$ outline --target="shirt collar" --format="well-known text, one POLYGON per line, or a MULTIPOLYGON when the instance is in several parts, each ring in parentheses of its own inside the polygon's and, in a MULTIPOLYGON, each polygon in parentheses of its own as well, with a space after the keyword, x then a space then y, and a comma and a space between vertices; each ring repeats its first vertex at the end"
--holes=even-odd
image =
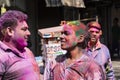
POLYGON ((21 54, 23 53, 24 54, 25 53, 25 49, 24 52, 22 52, 22 53, 15 48, 11 48, 5 44, 1 41, 0 42, 0 48, 4 50, 5 51, 10 51, 14 53, 16 55, 20 57, 25 57, 21 54))
POLYGON ((9 47, 2 42, 0 40, 0 48, 6 51, 11 48, 9 48, 9 47))
MULTIPOLYGON (((94 49, 95 50, 97 50, 101 48, 101 44, 99 40, 98 41, 95 46, 94 49)), ((88 42, 88 47, 87 48, 88 50, 92 50, 92 48, 90 44, 90 42, 88 42)))

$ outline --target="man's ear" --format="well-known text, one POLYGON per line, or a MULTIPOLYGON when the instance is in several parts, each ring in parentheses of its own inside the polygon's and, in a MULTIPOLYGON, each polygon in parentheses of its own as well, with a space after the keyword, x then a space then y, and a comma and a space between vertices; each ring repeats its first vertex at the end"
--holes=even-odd
POLYGON ((102 35, 102 30, 100 30, 100 35, 102 35))
POLYGON ((7 27, 6 31, 9 36, 12 36, 13 34, 13 29, 9 27, 7 27))
POLYGON ((84 37, 86 37, 84 35, 80 35, 78 39, 79 44, 80 43, 84 41, 84 37))

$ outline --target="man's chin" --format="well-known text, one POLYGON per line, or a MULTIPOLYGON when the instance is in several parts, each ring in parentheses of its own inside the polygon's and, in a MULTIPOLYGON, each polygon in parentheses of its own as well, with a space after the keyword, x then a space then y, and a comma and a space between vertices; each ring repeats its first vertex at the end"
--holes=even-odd
POLYGON ((92 42, 96 42, 96 39, 91 39, 90 41, 92 42))
POLYGON ((28 47, 28 44, 26 43, 24 44, 22 44, 21 47, 23 48, 28 47))
POLYGON ((96 42, 96 40, 91 40, 91 42, 96 42))
POLYGON ((90 42, 92 43, 96 43, 96 40, 91 40, 90 42))
POLYGON ((62 50, 66 50, 66 48, 65 47, 61 47, 62 50))

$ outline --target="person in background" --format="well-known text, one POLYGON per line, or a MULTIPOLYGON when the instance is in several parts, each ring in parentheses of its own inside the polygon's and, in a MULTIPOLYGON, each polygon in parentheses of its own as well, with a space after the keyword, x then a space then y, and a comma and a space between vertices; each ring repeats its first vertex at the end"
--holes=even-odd
POLYGON ((90 56, 98 63, 102 66, 103 70, 106 75, 106 79, 109 80, 114 80, 114 74, 112 65, 111 58, 108 48, 103 44, 100 42, 100 37, 102 34, 101 26, 98 22, 92 21, 87 24, 87 25, 89 29, 88 30, 89 34, 90 32, 90 41, 88 43, 87 52, 89 56, 90 56))
POLYGON ((8 10, 8 11, 1 15, 0 20, 0 80, 40 80, 40 78, 39 69, 34 57, 33 52, 32 54, 31 50, 26 47, 28 45, 27 40, 28 42, 28 38, 30 35, 30 33, 28 29, 29 27, 26 21, 27 19, 27 15, 24 13, 20 11, 14 10, 8 10))
POLYGON ((44 80, 104 80, 104 75, 101 67, 92 59, 86 55, 86 53, 85 49, 87 45, 88 40, 89 38, 87 32, 87 27, 82 23, 78 21, 62 21, 61 25, 63 28, 61 38, 61 47, 63 50, 67 50, 67 53, 63 55, 57 56, 55 60, 49 61, 48 62, 46 65, 44 75, 44 80))
POLYGON ((111 52, 112 50, 112 54, 113 56, 115 52, 116 54, 117 52, 118 56, 120 56, 119 51, 120 37, 120 32, 119 19, 118 18, 114 18, 113 22, 112 31, 112 48, 111 52))

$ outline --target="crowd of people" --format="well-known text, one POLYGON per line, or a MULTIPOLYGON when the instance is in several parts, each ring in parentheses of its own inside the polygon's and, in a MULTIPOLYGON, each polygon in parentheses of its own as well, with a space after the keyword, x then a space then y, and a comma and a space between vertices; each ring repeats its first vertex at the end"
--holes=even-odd
MULTIPOLYGON (((61 21, 62 33, 61 31, 62 34, 60 38, 61 42, 61 47, 62 49, 67 51, 67 53, 62 55, 57 56, 54 60, 49 61, 48 60, 46 66, 45 64, 44 76, 43 80, 115 80, 114 71, 112 65, 111 58, 109 50, 105 45, 100 42, 100 37, 102 34, 102 27, 98 22, 94 21, 89 22, 87 25, 77 20, 75 21, 61 21)), ((27 48, 28 44, 28 39, 30 35, 29 27, 26 21, 28 16, 24 13, 20 11, 14 10, 8 10, 8 11, 1 15, 0 20, 0 80, 41 80, 40 77, 40 71, 38 66, 35 60, 35 56, 29 48, 27 48)))

